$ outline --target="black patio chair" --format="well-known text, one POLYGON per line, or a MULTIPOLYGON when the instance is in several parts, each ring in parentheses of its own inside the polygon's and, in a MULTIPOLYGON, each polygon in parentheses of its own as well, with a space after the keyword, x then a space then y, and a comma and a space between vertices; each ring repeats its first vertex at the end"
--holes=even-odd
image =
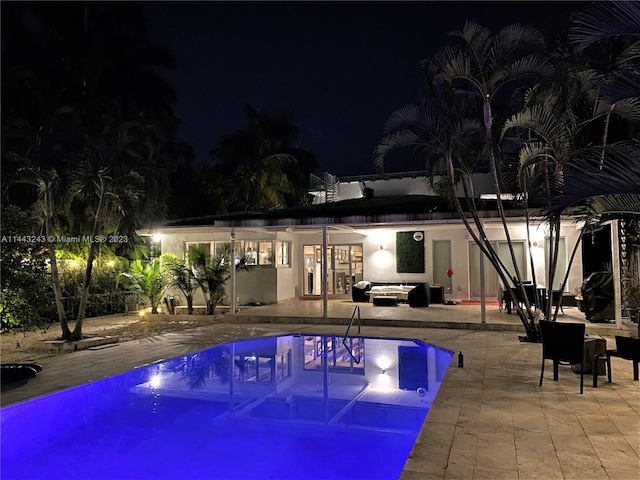
POLYGON ((430 303, 430 289, 428 283, 420 283, 408 292, 407 299, 410 307, 428 307, 430 303))
POLYGON ((611 357, 617 357, 634 362, 633 363, 633 369, 634 381, 639 381, 640 339, 620 336, 615 336, 616 345, 616 349, 606 349, 606 355, 608 382, 612 383, 611 366, 611 357))
POLYGON ((584 374, 584 354, 585 324, 578 323, 539 321, 542 340, 542 362, 539 386, 542 386, 545 363, 547 359, 552 360, 553 364, 553 380, 558 381, 558 364, 580 365, 580 394, 583 394, 584 374))
POLYGON ((369 295, 366 294, 371 290, 372 284, 369 282, 364 282, 362 286, 358 286, 358 282, 352 286, 352 302, 358 302, 369 303, 369 295))

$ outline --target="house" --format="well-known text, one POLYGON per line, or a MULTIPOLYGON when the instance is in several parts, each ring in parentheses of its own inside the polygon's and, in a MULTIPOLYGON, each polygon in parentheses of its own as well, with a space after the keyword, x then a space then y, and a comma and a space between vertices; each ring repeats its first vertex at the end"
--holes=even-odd
MULTIPOLYGON (((228 214, 172 221, 153 229, 162 252, 182 256, 195 245, 202 245, 211 251, 226 242, 235 241, 235 258, 245 256, 249 264, 256 266, 251 272, 236 272, 235 287, 228 285, 226 303, 232 305, 234 297, 239 304, 269 304, 297 297, 329 295, 350 295, 352 284, 362 280, 400 284, 418 282, 441 285, 452 299, 480 299, 483 285, 486 298, 497 299, 500 287, 498 276, 489 263, 484 267, 480 250, 455 211, 429 188, 423 172, 402 173, 340 178, 327 174, 314 178, 313 204, 268 212, 228 214), (401 258, 407 248, 419 253, 409 264, 401 258), (322 260, 326 254, 326 275, 322 276, 322 260), (446 275, 451 268, 453 276, 446 275)), ((532 222, 528 240, 524 211, 514 202, 504 201, 509 224, 509 232, 522 277, 531 280, 534 275, 537 283, 546 287, 546 270, 545 253, 548 247, 543 224, 532 222), (533 273, 527 254, 529 239, 535 268, 533 273)), ((505 234, 488 178, 478 180, 481 198, 487 197, 480 212, 488 236, 504 263, 512 265, 505 234)), ((563 223, 559 249, 558 272, 565 272, 582 227, 568 217, 563 223)), ((579 243, 564 292, 578 293, 588 271, 583 270, 582 245, 579 243)), ((559 289, 563 278, 558 273, 552 289, 559 289)), ((604 256, 611 263, 611 247, 604 256)), ((179 292, 173 292, 179 302, 179 292)))

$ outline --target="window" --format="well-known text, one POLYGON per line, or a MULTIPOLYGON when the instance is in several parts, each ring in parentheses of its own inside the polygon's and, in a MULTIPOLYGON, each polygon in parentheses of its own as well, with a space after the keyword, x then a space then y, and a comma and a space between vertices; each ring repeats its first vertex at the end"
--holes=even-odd
POLYGON ((290 247, 290 242, 282 241, 276 241, 276 267, 289 267, 290 265, 289 255, 290 247))
POLYGON ((221 241, 209 241, 207 242, 185 242, 185 250, 187 253, 191 250, 196 247, 203 247, 208 254, 213 255, 221 249, 225 248, 225 245, 229 245, 229 242, 221 241))
POLYGON ((272 241, 259 241, 258 244, 258 265, 273 265, 273 260, 272 241))
MULTIPOLYGON (((348 338, 345 344, 342 341, 342 337, 327 337, 327 358, 329 371, 347 373, 364 374, 364 339, 360 338, 348 338)), ((304 370, 321 370, 322 366, 323 344, 321 336, 314 337, 305 337, 304 344, 304 370)))
POLYGON ((234 359, 234 382, 241 382, 275 383, 291 376, 291 349, 284 354, 272 356, 266 355, 237 355, 234 359))
POLYGON ((185 242, 185 250, 187 254, 193 249, 197 247, 204 248, 204 250, 209 254, 213 253, 212 252, 211 247, 212 246, 212 242, 185 242))
POLYGON ((244 251, 244 256, 248 265, 273 265, 274 260, 273 253, 273 243, 270 241, 245 241, 243 242, 237 242, 237 252, 244 251))
POLYGON ((247 265, 258 265, 257 246, 257 242, 251 241, 245 241, 243 251, 244 249, 244 255, 247 265))
POLYGON ((290 362, 291 356, 291 349, 285 354, 276 356, 276 382, 284 379, 290 377, 291 373, 290 368, 291 360, 290 362))

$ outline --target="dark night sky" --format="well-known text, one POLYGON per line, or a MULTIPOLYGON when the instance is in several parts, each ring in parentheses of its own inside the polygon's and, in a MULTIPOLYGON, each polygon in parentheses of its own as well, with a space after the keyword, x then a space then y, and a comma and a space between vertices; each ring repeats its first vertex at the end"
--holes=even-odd
MULTIPOLYGON (((515 22, 533 24, 544 29, 558 29, 574 10, 587 2, 245 2, 141 2, 154 43, 171 50, 177 65, 176 71, 166 74, 178 91, 179 99, 176 109, 184 123, 179 136, 196 148, 198 161, 204 161, 221 136, 244 125, 243 105, 248 104, 271 111, 294 110, 294 122, 300 129, 299 146, 317 155, 320 170, 343 176, 374 173, 371 154, 380 137, 384 120, 393 110, 416 98, 420 80, 418 64, 447 43, 447 32, 462 28, 467 17, 495 30, 515 22)), ((388 171, 419 170, 421 165, 399 158, 384 165, 388 171)))

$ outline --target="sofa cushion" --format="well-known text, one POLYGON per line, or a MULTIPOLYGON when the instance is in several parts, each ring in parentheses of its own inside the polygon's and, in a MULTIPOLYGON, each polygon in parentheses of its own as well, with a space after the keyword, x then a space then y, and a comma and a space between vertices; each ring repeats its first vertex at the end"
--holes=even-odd
POLYGON ((403 300, 406 301, 408 297, 408 293, 416 286, 406 285, 378 285, 372 287, 370 291, 370 296, 397 296, 399 300, 403 300))

